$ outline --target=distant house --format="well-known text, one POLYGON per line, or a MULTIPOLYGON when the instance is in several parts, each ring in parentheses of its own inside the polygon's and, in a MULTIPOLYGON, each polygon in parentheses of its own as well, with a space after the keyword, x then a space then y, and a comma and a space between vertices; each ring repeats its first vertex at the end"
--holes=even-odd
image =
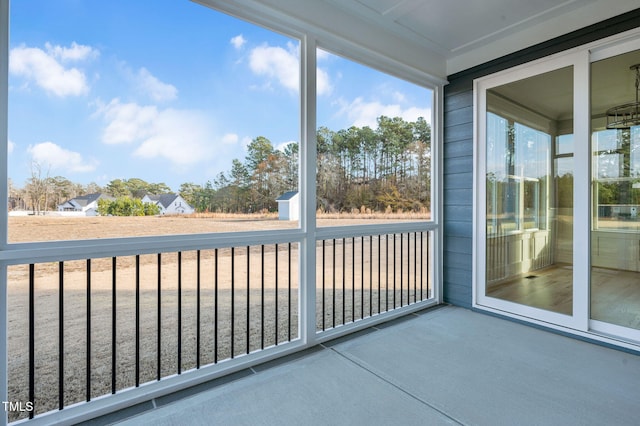
POLYGON ((152 203, 156 205, 160 208, 160 215, 183 214, 191 214, 196 210, 188 204, 179 194, 169 194, 151 195, 147 194, 142 199, 142 203, 152 203))
POLYGON ((60 212, 79 212, 84 213, 88 216, 98 216, 98 199, 104 199, 113 200, 114 198, 105 194, 99 193, 94 193, 92 194, 88 194, 76 197, 58 205, 57 210, 60 212))
POLYGON ((279 197, 276 200, 278 204, 279 220, 298 220, 299 218, 300 204, 298 191, 290 191, 284 193, 279 197))

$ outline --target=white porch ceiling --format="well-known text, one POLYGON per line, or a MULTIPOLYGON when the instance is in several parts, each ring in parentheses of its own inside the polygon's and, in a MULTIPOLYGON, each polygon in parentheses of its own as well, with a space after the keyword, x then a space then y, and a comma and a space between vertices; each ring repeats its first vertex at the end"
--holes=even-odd
POLYGON ((283 28, 290 26, 319 35, 338 38, 378 53, 439 78, 458 72, 640 7, 640 0, 338 0, 194 0, 245 18, 248 10, 254 21, 264 24, 277 23, 283 28))
POLYGON ((332 6, 352 15, 364 18, 368 23, 417 43, 443 56, 447 63, 447 74, 451 74, 547 40, 640 7, 639 0, 425 0, 323 0, 332 6))
POLYGON ((481 1, 453 0, 324 0, 334 5, 348 10, 353 13, 367 17, 378 25, 384 26, 404 36, 416 39, 447 57, 451 57, 474 49, 481 48, 487 43, 517 32, 561 14, 570 12, 593 1, 566 0, 562 1, 548 0, 529 1, 525 0, 485 0, 481 1))

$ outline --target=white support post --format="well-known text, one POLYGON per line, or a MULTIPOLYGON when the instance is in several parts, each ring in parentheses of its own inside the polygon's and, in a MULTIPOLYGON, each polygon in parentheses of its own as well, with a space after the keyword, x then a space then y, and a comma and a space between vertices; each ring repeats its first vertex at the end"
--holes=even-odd
POLYGON ((315 308, 316 302, 316 184, 317 151, 316 130, 316 39, 306 36, 301 41, 300 71, 301 79, 301 103, 300 180, 299 184, 301 200, 301 226, 304 236, 300 249, 300 307, 301 337, 307 346, 313 346, 316 342, 315 308))
POLYGON ((439 304, 443 302, 443 245, 444 233, 442 228, 443 208, 443 157, 444 151, 443 147, 444 105, 444 86, 440 84, 433 89, 432 128, 431 152, 432 166, 431 183, 432 187, 431 204, 431 219, 436 225, 429 247, 433 263, 432 275, 433 295, 439 304))
MULTIPOLYGON (((9 48, 9 0, 0 0, 0 148, 0 200, 4 200, 5 207, 0 209, 0 250, 6 249, 8 230, 8 173, 7 159, 8 153, 8 70, 9 48)), ((7 267, 3 263, 0 267, 0 385, 0 401, 8 401, 8 314, 7 267)), ((0 419, 0 425, 6 425, 8 421, 8 414, 3 403, 0 419)))
POLYGON ((8 94, 8 73, 9 51, 9 0, 0 0, 0 147, 0 178, 3 182, 0 186, 0 199, 5 200, 5 208, 0 209, 0 249, 6 249, 7 245, 8 227, 8 211, 7 207, 8 197, 8 94))

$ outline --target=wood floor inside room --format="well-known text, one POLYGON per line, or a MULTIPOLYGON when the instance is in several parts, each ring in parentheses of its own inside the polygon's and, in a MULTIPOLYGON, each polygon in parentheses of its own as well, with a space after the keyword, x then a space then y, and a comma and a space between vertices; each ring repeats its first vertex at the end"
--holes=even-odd
MULTIPOLYGON (((487 296, 496 298, 568 315, 572 314, 573 302, 572 267, 567 265, 560 265, 533 271, 520 277, 490 285, 487 289, 487 296)), ((600 268, 592 268, 591 277, 591 318, 596 320, 636 329, 640 329, 640 272, 623 271, 600 268)))

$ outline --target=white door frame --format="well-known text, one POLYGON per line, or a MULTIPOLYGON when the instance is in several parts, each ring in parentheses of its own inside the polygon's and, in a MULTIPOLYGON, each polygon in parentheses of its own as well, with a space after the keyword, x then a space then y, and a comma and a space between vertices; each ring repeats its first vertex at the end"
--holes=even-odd
POLYGON ((591 177, 590 94, 590 68, 591 62, 640 48, 640 28, 608 38, 474 80, 474 189, 473 308, 490 311, 548 327, 634 349, 640 349, 640 331, 591 320, 589 312, 590 294, 591 177), (569 66, 573 67, 573 89, 574 175, 573 270, 573 315, 566 315, 487 296, 485 292, 486 284, 486 195, 486 93, 488 89, 569 66))

